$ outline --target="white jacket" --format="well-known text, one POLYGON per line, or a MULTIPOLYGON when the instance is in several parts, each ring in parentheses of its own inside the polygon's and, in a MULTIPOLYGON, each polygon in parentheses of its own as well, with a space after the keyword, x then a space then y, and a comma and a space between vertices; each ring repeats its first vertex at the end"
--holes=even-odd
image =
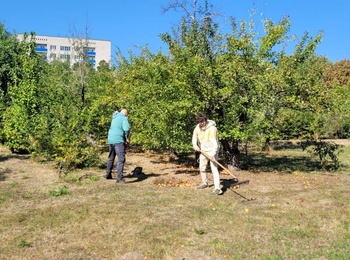
POLYGON ((202 151, 207 152, 213 155, 217 153, 219 149, 219 144, 217 131, 216 124, 215 122, 211 120, 207 120, 207 124, 204 128, 200 128, 199 124, 198 123, 193 132, 192 138, 192 142, 193 148, 196 150, 198 146, 202 151))

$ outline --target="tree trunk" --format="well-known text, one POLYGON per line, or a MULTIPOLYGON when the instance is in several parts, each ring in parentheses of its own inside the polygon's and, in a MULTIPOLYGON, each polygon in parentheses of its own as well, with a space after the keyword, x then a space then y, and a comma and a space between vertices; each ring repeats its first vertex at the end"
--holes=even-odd
POLYGON ((229 170, 239 170, 240 168, 240 162, 239 158, 240 152, 238 146, 239 142, 236 140, 231 143, 227 140, 222 140, 221 143, 222 143, 224 155, 225 163, 227 166, 229 170))

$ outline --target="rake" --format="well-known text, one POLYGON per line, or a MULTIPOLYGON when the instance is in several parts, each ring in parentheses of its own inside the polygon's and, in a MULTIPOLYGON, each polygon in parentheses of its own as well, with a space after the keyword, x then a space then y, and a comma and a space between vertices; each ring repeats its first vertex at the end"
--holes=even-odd
POLYGON ((235 190, 239 188, 241 184, 242 185, 249 184, 250 181, 249 180, 239 181, 237 177, 229 170, 217 161, 214 157, 210 157, 207 153, 201 150, 200 151, 201 153, 210 160, 214 162, 218 165, 227 173, 233 177, 233 179, 234 183, 229 185, 229 189, 231 190, 238 195, 245 199, 249 201, 255 199, 251 198, 249 199, 243 196, 237 192, 235 190))
POLYGON ((229 170, 217 161, 214 157, 210 157, 207 153, 201 150, 200 151, 201 153, 210 160, 214 162, 218 165, 230 175, 234 178, 234 181, 238 181, 238 178, 229 170))

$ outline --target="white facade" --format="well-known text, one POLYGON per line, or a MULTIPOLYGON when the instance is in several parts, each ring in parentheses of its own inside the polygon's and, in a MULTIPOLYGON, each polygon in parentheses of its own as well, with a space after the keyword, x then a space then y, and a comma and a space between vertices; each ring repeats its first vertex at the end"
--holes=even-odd
MULTIPOLYGON (((59 37, 43 36, 36 35, 35 38, 36 48, 36 52, 41 53, 48 62, 55 60, 67 61, 69 60, 71 65, 72 65, 80 60, 85 59, 89 61, 96 69, 100 62, 103 60, 110 64, 111 62, 111 42, 106 40, 98 40, 90 39, 86 40, 84 39, 59 37)), ((23 35, 18 35, 18 40, 23 40, 23 35)))

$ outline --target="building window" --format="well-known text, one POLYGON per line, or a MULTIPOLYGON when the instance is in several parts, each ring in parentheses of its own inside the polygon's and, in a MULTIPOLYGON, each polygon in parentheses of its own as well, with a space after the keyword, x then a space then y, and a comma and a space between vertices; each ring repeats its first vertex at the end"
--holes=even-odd
POLYGON ((70 60, 70 55, 64 54, 60 54, 60 59, 63 60, 70 60))
POLYGON ((39 52, 47 52, 47 46, 44 44, 37 44, 35 48, 36 51, 39 52))
POLYGON ((46 48, 46 45, 44 44, 37 44, 36 47, 39 48, 46 48))
POLYGON ((46 60, 45 61, 47 60, 47 55, 45 54, 38 54, 41 56, 42 60, 46 60))
POLYGON ((56 50, 56 45, 50 45, 50 50, 56 50))
POLYGON ((60 50, 63 51, 70 51, 70 47, 68 46, 60 46, 60 50))
POLYGON ((50 53, 50 57, 51 59, 55 59, 56 58, 56 54, 54 53, 50 53))

